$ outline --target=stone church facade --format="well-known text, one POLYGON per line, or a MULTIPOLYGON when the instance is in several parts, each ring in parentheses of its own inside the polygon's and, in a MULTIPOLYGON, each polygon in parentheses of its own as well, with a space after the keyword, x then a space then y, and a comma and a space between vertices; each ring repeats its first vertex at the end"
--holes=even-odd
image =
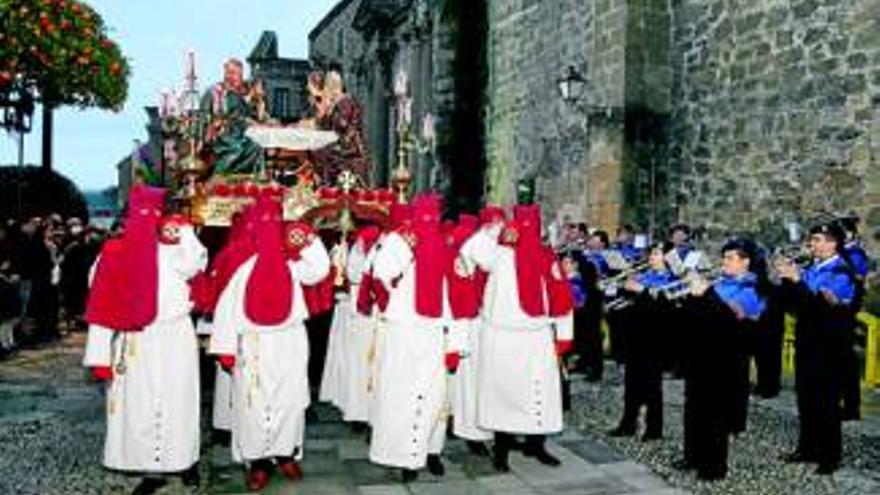
MULTIPOLYGON (((422 118, 429 112, 435 117, 438 133, 444 132, 451 93, 448 87, 448 52, 442 48, 448 34, 442 28, 433 3, 428 0, 342 0, 310 33, 310 58, 317 68, 339 70, 343 75, 347 90, 363 105, 368 143, 374 167, 374 181, 386 184, 396 163, 396 121, 395 102, 392 90, 395 76, 402 71, 408 74, 413 101, 412 116, 417 132, 422 118)), ((432 149, 424 149, 415 157, 414 184, 419 191, 436 184, 438 178, 433 166, 439 161, 432 149)))
MULTIPOLYGON (((517 183, 531 183, 546 211, 610 229, 628 221, 641 229, 659 231, 677 220, 692 223, 714 240, 735 232, 752 232, 767 241, 780 241, 788 223, 806 224, 831 213, 858 213, 863 219, 863 232, 871 241, 880 228, 880 0, 483 0, 488 16, 485 53, 488 72, 480 124, 485 135, 484 200, 505 203, 514 202, 517 183), (578 102, 564 102, 557 85, 570 65, 587 79, 586 95, 578 102)), ((456 101, 453 67, 455 30, 442 20, 444 5, 457 0, 342 0, 311 34, 312 61, 341 67, 352 92, 365 104, 369 137, 377 167, 376 180, 384 181, 394 161, 393 104, 390 91, 394 73, 404 68, 412 77, 417 117, 429 111, 438 117, 438 142, 449 129, 450 113, 456 101)), ((431 168, 450 169, 442 155, 420 159, 417 173, 419 187, 431 186, 431 168)))

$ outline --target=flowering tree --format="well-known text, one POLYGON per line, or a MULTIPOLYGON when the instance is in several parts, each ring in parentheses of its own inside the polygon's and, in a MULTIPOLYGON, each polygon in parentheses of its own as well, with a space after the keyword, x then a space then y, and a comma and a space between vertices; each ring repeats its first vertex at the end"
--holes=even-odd
POLYGON ((51 168, 52 109, 62 105, 119 110, 127 98, 129 67, 117 44, 108 38, 103 20, 92 8, 77 0, 0 0, 0 95, 13 91, 25 91, 39 100, 43 106, 43 167, 51 168))

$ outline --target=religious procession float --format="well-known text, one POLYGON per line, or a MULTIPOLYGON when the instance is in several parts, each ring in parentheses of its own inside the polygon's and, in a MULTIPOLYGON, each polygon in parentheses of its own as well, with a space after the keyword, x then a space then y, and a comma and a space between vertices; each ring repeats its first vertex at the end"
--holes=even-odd
MULTIPOLYGON (((242 62, 235 59, 226 60, 223 69, 224 79, 201 93, 197 90, 194 57, 191 52, 187 58, 186 86, 179 96, 173 92, 163 93, 159 109, 163 136, 162 182, 172 188, 176 209, 188 216, 195 225, 206 227, 228 227, 234 214, 263 194, 276 195, 282 202, 285 220, 306 221, 318 229, 347 233, 360 221, 384 226, 391 204, 405 201, 412 178, 408 167, 410 151, 404 148, 398 154, 398 166, 392 177, 390 189, 371 187, 369 178, 371 167, 365 148, 361 107, 344 89, 342 78, 337 72, 312 72, 307 83, 311 115, 293 124, 283 124, 269 117, 262 81, 244 79, 242 62)), ((409 120, 400 120, 398 132, 405 142, 410 129, 409 120)), ((405 91, 397 95, 401 108, 411 108, 405 91)), ((144 180, 140 171, 134 170, 135 180, 144 180)))

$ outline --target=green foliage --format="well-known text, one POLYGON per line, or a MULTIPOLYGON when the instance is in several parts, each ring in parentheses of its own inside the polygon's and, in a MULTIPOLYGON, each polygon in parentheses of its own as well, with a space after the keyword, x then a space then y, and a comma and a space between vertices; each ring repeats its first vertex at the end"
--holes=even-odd
POLYGON ((71 180, 53 171, 34 166, 17 167, 11 166, 0 166, 0 219, 11 218, 25 218, 36 215, 44 216, 50 213, 59 213, 66 217, 76 216, 87 220, 88 215, 85 197, 71 180))
POLYGON ((129 66, 118 45, 107 37, 106 28, 101 18, 92 8, 77 0, 0 0, 0 90, 15 84, 37 92, 43 101, 51 106, 66 105, 120 110, 127 97, 129 66))

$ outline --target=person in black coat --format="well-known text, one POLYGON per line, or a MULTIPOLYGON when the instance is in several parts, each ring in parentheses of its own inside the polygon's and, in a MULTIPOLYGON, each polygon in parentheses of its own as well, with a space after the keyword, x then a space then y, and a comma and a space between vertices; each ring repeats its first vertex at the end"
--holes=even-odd
POLYGON ((841 410, 840 406, 842 375, 841 364, 846 362, 847 346, 851 344, 848 337, 854 324, 853 306, 857 300, 856 274, 842 255, 844 232, 834 223, 819 225, 811 229, 809 243, 813 261, 803 270, 789 260, 777 260, 775 266, 782 281, 787 305, 794 313, 797 320, 795 347, 795 374, 800 431, 796 450, 782 457, 788 462, 814 462, 818 464, 816 474, 831 474, 839 467, 841 456, 841 410))
POLYGON ((690 296, 687 305, 692 321, 688 337, 689 343, 685 357, 685 434, 684 459, 678 462, 676 468, 696 469, 698 478, 705 480, 716 480, 726 477, 729 440, 729 435, 741 428, 742 358, 743 341, 766 309, 766 298, 762 295, 755 243, 745 239, 736 239, 726 243, 722 249, 722 274, 712 283, 700 278, 691 281, 690 296))
POLYGON ((785 312, 782 297, 782 287, 778 284, 768 284, 767 289, 767 309, 759 321, 751 343, 751 351, 755 360, 757 375, 757 381, 754 391, 757 396, 764 398, 772 398, 778 396, 781 389, 782 357, 785 329, 785 312))
POLYGON ((604 359, 603 342, 601 326, 603 293, 598 289, 599 273, 595 265, 585 259, 582 253, 576 250, 572 250, 563 255, 563 267, 574 272, 568 279, 572 285, 575 303, 574 318, 575 331, 574 336, 574 347, 578 357, 574 364, 573 372, 582 373, 591 381, 597 381, 601 379, 604 369, 604 359))
MULTIPOLYGON (((839 217, 835 222, 844 231, 845 239, 841 255, 850 266, 855 277, 856 289, 856 296, 851 308, 852 312, 856 314, 861 311, 866 289, 865 282, 871 266, 871 261, 859 237, 858 230, 859 217, 854 216, 839 217)), ((843 413, 842 420, 859 420, 861 416, 860 412, 861 396, 861 367, 855 347, 857 342, 856 325, 847 333, 844 353, 844 360, 841 364, 841 390, 843 413)))
POLYGON ((660 439, 663 435, 663 414, 662 377, 664 360, 662 340, 664 332, 673 322, 668 319, 668 302, 663 298, 653 296, 652 290, 668 286, 677 279, 670 271, 664 260, 665 254, 672 246, 659 244, 651 247, 648 257, 649 269, 627 281, 624 286, 625 296, 632 303, 620 311, 621 337, 626 341, 624 395, 624 413, 617 427, 608 433, 612 436, 630 436, 635 434, 640 409, 643 404, 646 408, 646 427, 641 439, 645 441, 660 439))

